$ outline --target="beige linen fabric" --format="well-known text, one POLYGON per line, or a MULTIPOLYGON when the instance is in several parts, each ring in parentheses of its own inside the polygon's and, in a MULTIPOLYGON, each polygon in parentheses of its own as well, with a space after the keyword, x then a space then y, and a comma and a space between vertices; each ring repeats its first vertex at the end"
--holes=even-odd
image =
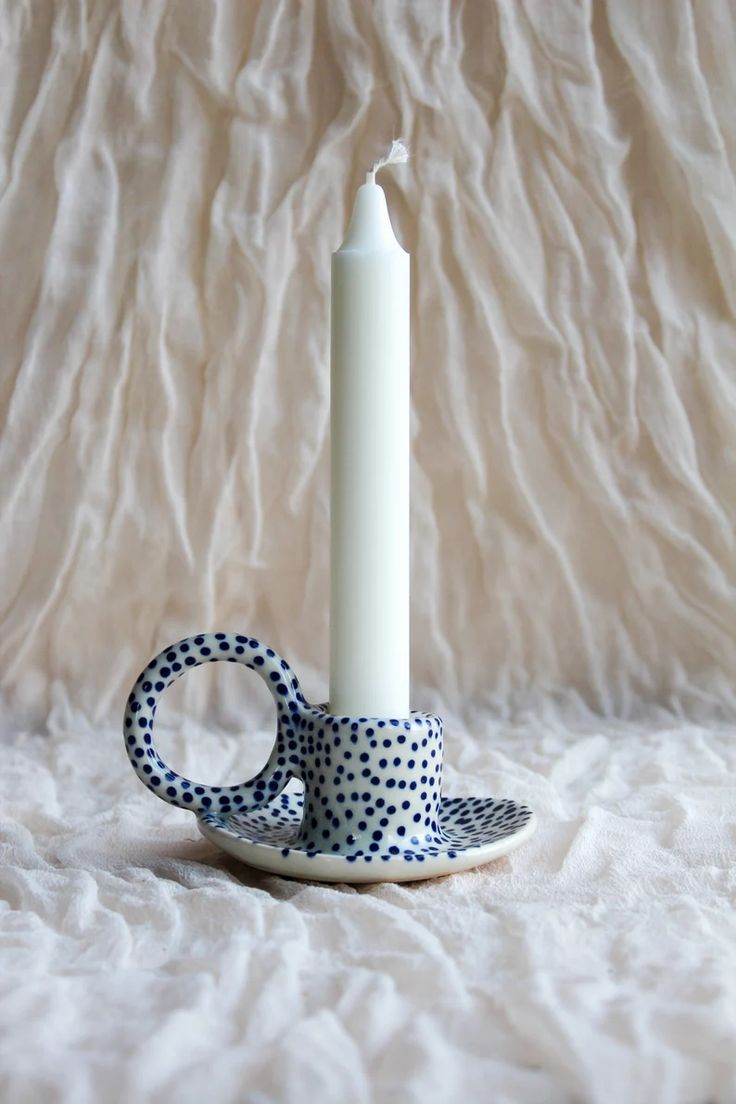
MULTIPOLYGON (((735 12, 727 0, 497 0, 276 0, 8 1, 0 7, 0 346, 0 690, 4 701, 0 889, 0 1083, 4 1101, 294 1100, 306 1083, 324 1101, 419 1101, 734 1101, 733 767, 736 451, 735 12), (125 692, 142 664, 170 640, 201 630, 241 630, 271 642, 297 669, 312 700, 327 696, 329 270, 363 172, 401 134, 413 159, 382 174, 395 228, 413 258, 413 704, 446 717, 449 792, 503 793, 532 803, 542 817, 539 837, 509 862, 424 887, 359 890, 301 887, 239 869, 197 837, 193 819, 158 803, 132 778, 118 732, 125 692)), ((205 669, 176 685, 162 713, 161 747, 175 766, 211 782, 241 780, 265 756, 273 723, 266 689, 241 671, 205 669)))
POLYGON ((328 361, 330 252, 339 245, 356 185, 393 135, 407 135, 414 160, 383 176, 396 229, 413 258, 413 674, 417 695, 431 687, 453 703, 490 694, 511 703, 539 691, 576 692, 597 709, 621 714, 635 703, 729 699, 736 663, 733 641, 736 382, 734 378, 734 115, 730 103, 734 24, 728 4, 411 3, 7 4, 4 15, 3 174, 0 231, 3 265, 2 603, 2 681, 13 705, 39 718, 57 689, 95 719, 112 714, 141 660, 174 637, 205 628, 244 628, 326 676, 328 619, 328 361))

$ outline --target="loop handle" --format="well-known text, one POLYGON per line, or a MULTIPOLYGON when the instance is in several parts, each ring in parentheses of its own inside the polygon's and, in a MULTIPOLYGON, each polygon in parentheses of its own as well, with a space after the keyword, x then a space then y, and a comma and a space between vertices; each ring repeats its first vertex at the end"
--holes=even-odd
POLYGON ((287 765, 284 742, 281 738, 282 725, 289 729, 305 702, 295 675, 287 663, 271 648, 252 638, 240 634, 214 633, 189 637, 169 646, 156 656, 139 675, 128 698, 124 720, 124 737, 129 760, 142 782, 157 796, 170 804, 197 812, 254 809, 266 804, 282 790, 292 776, 299 775, 298 767, 287 765), (269 688, 277 706, 277 736, 267 764, 250 780, 233 786, 212 786, 194 782, 172 771, 158 753, 153 742, 154 719, 160 698, 167 688, 188 670, 202 664, 217 661, 238 662, 259 674, 269 688))

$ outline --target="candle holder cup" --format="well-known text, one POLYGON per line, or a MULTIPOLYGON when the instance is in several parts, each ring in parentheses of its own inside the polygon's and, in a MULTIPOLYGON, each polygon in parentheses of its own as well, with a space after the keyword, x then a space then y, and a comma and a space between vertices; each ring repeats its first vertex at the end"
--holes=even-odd
POLYGON ((442 795, 443 725, 439 717, 416 711, 406 718, 334 717, 326 707, 308 704, 289 665, 272 649, 253 638, 238 634, 214 633, 189 637, 161 651, 140 674, 126 703, 124 734, 129 760, 142 782, 163 801, 195 813, 202 834, 226 851, 258 868, 289 876, 336 882, 409 881, 449 873, 485 863, 515 848, 533 833, 536 819, 529 809, 512 801, 489 798, 447 798, 442 795), (227 786, 200 784, 179 775, 162 760, 153 742, 154 720, 159 700, 167 688, 189 669, 215 660, 241 663, 261 676, 273 695, 277 713, 276 739, 267 763, 256 775, 243 783, 227 786))

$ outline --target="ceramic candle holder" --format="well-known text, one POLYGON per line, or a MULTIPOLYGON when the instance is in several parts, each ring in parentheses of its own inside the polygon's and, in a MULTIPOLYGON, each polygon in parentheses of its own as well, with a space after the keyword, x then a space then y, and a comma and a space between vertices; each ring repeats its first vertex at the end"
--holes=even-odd
POLYGON ((256 867, 282 874, 325 881, 404 881, 450 873, 491 860, 519 845, 534 832, 535 818, 528 809, 511 801, 488 798, 446 798, 442 796, 443 726, 440 717, 415 711, 405 718, 337 717, 305 700, 294 672, 274 650, 245 635, 218 633, 189 637, 163 650, 140 674, 126 703, 124 734, 129 760, 142 782, 162 800, 195 813, 202 833, 225 850, 256 867), (259 674, 272 692, 277 712, 276 740, 266 765, 252 778, 234 786, 214 786, 192 781, 169 769, 154 745, 154 721, 159 700, 166 689, 189 669, 215 660, 240 663, 259 674))

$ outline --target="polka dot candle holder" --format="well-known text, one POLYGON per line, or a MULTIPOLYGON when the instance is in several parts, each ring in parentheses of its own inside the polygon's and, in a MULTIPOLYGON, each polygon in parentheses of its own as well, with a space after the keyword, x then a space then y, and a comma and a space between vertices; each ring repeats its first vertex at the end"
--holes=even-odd
POLYGON ((405 881, 450 873, 485 863, 517 847, 533 833, 536 821, 530 810, 512 801, 489 798, 445 798, 442 794, 443 726, 440 717, 415 711, 407 718, 337 717, 305 700, 294 672, 276 652, 253 638, 237 634, 216 633, 193 636, 165 649, 141 672, 128 699, 124 720, 124 737, 129 760, 142 782, 160 799, 196 814, 201 832, 218 846, 253 866, 276 873, 328 882, 405 881), (276 740, 266 765, 251 779, 233 786, 215 786, 193 782, 168 768, 154 745, 154 720, 159 700, 166 689, 188 669, 213 661, 239 662, 262 677, 273 695, 277 712, 276 740))

